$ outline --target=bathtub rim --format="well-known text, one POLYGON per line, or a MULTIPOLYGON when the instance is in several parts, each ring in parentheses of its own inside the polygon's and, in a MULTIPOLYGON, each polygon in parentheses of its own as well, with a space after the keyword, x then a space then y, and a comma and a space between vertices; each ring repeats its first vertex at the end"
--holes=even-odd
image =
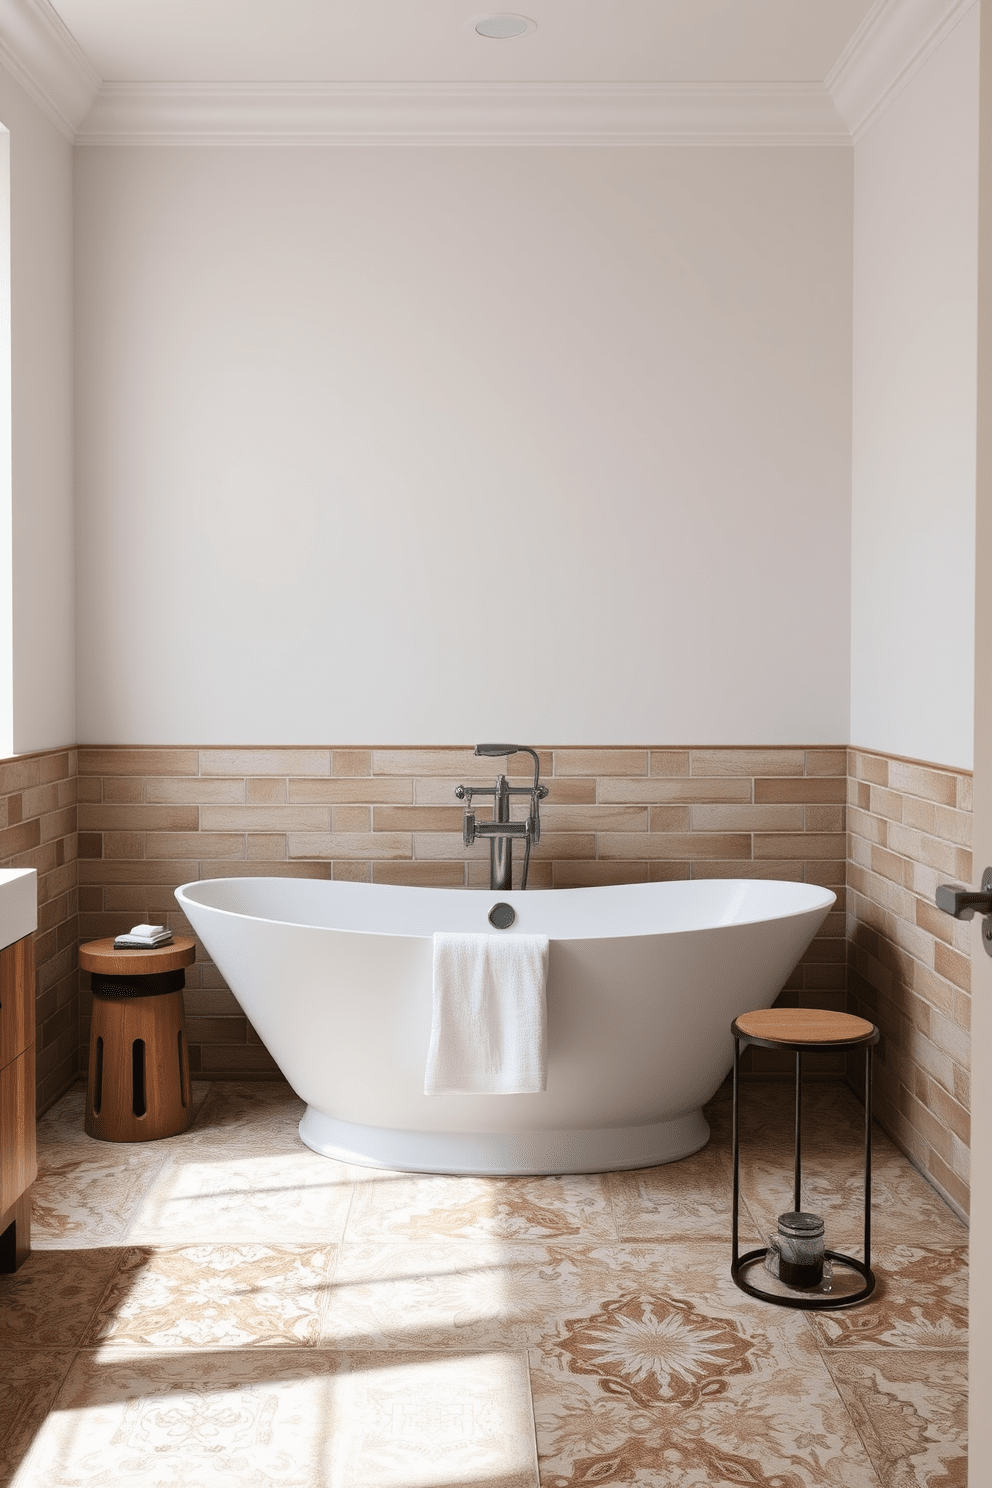
MULTIPOLYGON (((662 880, 613 885, 595 885, 570 888, 497 891, 474 886, 452 887, 363 883, 308 876, 233 874, 189 881, 175 888, 174 895, 181 908, 186 901, 187 892, 217 884, 328 884, 350 892, 385 891, 400 895, 415 893, 445 899, 499 895, 499 899, 512 904, 517 897, 525 897, 531 903, 547 896, 577 898, 588 896, 601 899, 630 890, 651 889, 659 892, 667 888, 699 885, 700 889, 717 884, 748 887, 759 885, 808 891, 810 899, 776 913, 764 913, 723 923, 710 921, 698 925, 642 926, 621 930, 604 927, 582 934, 572 929, 567 933, 549 934, 549 938, 558 941, 624 939, 653 935, 666 936, 775 922, 799 917, 821 909, 828 914, 837 901, 837 892, 824 886, 786 879, 731 878, 721 877, 693 880, 662 880)), ((189 897, 199 907, 219 915, 255 923, 349 935, 370 935, 431 941, 434 932, 336 925, 316 924, 300 919, 275 919, 268 915, 254 914, 209 903, 190 892, 189 897)))

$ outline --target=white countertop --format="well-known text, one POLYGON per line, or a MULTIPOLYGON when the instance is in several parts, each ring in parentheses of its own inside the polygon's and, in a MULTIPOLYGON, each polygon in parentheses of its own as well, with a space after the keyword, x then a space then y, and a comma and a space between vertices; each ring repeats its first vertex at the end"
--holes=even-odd
POLYGON ((1 869, 0 874, 0 950, 36 930, 37 926, 37 874, 35 869, 1 869))

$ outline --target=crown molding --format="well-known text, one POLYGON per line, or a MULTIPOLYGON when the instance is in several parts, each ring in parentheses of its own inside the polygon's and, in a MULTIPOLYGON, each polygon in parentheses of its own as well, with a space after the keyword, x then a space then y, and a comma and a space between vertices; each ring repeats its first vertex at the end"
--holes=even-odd
POLYGON ((849 134, 823 85, 487 84, 109 84, 102 86, 75 137, 79 145, 253 144, 430 145, 850 145, 849 134))
POLYGON ((20 85, 67 139, 73 142, 78 127, 90 109, 101 83, 100 77, 48 0, 0 0, 0 63, 20 85))
POLYGON ((825 80, 825 86, 855 143, 881 116, 977 0, 877 0, 825 80))

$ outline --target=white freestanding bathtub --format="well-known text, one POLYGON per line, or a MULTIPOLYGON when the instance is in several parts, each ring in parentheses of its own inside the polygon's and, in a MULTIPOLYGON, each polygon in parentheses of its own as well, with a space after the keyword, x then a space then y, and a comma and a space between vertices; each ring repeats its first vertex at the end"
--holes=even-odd
POLYGON ((430 889, 281 878, 235 878, 189 883, 175 891, 180 905, 288 1081, 309 1106, 299 1127, 304 1143, 322 1154, 360 1164, 423 1172, 521 1174, 597 1171, 653 1165, 682 1158, 704 1145, 710 1132, 701 1110, 732 1067, 731 1020, 742 1011, 770 1006, 835 900, 830 890, 800 883, 753 880, 707 880, 528 892, 430 889), (433 931, 549 935, 547 1090, 538 1094, 425 1096, 424 1079, 432 1012, 433 931), (497 900, 513 905, 517 920, 507 931, 492 932, 486 915, 497 900))

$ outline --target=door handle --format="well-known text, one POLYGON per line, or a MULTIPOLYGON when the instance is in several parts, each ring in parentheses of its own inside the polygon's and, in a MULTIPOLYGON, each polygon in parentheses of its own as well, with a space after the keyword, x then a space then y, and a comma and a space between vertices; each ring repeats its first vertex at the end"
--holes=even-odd
POLYGON ((962 885, 954 884, 943 884, 938 886, 935 897, 937 908, 959 920, 971 919, 976 912, 983 916, 983 926, 982 943, 987 953, 992 957, 992 866, 984 870, 980 891, 974 891, 962 885))

